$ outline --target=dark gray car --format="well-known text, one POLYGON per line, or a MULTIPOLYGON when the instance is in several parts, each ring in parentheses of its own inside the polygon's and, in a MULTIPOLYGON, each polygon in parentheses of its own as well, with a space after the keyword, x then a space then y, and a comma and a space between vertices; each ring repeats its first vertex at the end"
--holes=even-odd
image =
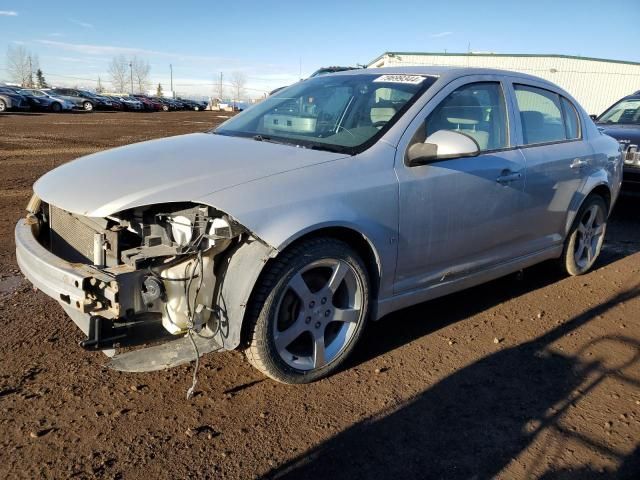
POLYGON ((0 86, 0 113, 11 110, 28 110, 30 107, 27 99, 23 96, 18 93, 12 88, 0 86))
POLYGON ((47 91, 56 96, 72 102, 78 108, 88 111, 92 111, 98 104, 97 100, 89 95, 79 90, 70 88, 54 88, 47 91))

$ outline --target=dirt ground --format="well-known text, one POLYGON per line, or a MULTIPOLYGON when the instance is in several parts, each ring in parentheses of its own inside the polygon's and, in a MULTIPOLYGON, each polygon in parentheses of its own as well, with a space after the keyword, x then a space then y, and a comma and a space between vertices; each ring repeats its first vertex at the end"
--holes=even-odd
POLYGON ((0 478, 168 478, 433 479, 538 478, 549 479, 640 478, 640 198, 622 198, 610 222, 606 245, 595 270, 584 277, 564 278, 548 264, 454 295, 398 312, 370 325, 352 359, 337 375, 308 386, 285 386, 263 378, 237 351, 205 356, 199 379, 199 394, 189 402, 184 395, 190 384, 191 366, 144 374, 130 374, 106 370, 103 354, 86 352, 77 345, 83 336, 57 304, 41 293, 34 293, 18 273, 14 255, 13 228, 30 195, 32 183, 46 171, 71 159, 110 147, 162 136, 205 130, 223 120, 213 112, 178 112, 153 114, 113 113, 54 115, 0 115, 0 478))

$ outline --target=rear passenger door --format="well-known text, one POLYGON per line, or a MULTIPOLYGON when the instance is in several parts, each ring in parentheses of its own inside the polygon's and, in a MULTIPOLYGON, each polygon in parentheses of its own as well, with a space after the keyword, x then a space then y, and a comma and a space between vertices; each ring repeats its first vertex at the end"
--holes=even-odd
POLYGON ((593 152, 590 146, 582 137, 581 126, 577 112, 571 101, 544 85, 527 84, 514 82, 512 87, 519 126, 518 134, 520 149, 526 161, 527 175, 524 201, 522 212, 525 229, 524 233, 529 251, 534 252, 563 243, 567 212, 576 192, 592 168, 593 152))

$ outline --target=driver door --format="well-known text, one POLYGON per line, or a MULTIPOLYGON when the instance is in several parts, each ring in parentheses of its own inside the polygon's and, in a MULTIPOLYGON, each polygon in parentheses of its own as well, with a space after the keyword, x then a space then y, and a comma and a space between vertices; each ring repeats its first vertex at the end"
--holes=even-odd
POLYGON ((524 201, 525 167, 524 157, 518 149, 512 146, 508 126, 512 117, 512 102, 499 78, 494 76, 464 77, 450 84, 431 100, 411 125, 399 145, 395 165, 399 183, 399 234, 395 292, 400 293, 426 288, 465 277, 524 254, 520 208, 524 201), (471 137, 478 143, 480 154, 474 157, 445 159, 418 166, 407 166, 406 151, 415 141, 423 141, 431 134, 440 130, 453 130, 471 137))

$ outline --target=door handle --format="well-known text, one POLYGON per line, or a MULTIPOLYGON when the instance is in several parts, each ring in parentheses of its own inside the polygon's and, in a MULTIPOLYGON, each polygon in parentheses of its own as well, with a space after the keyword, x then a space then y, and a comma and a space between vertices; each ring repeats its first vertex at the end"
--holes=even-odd
POLYGON ((589 161, 577 158, 575 159, 574 159, 570 165, 570 168, 575 169, 577 168, 580 169, 588 165, 589 161))
POLYGON ((499 183, 503 185, 519 180, 523 177, 521 172, 513 172, 510 170, 504 170, 501 176, 500 176, 495 180, 499 183))

